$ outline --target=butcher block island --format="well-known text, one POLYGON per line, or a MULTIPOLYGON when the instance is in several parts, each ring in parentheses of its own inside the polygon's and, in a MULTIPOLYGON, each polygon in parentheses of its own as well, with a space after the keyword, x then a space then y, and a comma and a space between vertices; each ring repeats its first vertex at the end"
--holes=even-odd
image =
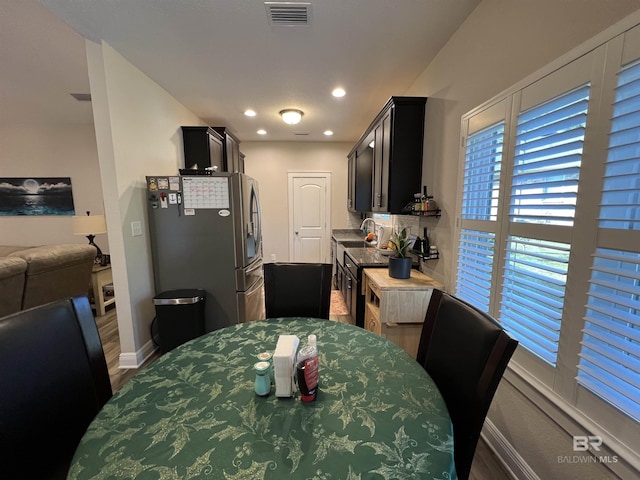
POLYGON ((386 338, 402 348, 415 359, 417 353, 422 327, 433 289, 443 289, 444 285, 436 281, 416 270, 411 270, 411 276, 407 279, 398 279, 390 277, 386 268, 368 268, 363 270, 363 291, 366 300, 364 328, 386 338))

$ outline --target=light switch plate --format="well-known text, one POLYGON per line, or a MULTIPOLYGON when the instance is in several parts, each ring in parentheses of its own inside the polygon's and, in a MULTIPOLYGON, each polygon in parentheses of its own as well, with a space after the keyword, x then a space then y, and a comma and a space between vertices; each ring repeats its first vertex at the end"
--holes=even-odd
POLYGON ((131 222, 131 228, 132 236, 141 236, 142 234, 142 225, 140 221, 135 221, 131 222))

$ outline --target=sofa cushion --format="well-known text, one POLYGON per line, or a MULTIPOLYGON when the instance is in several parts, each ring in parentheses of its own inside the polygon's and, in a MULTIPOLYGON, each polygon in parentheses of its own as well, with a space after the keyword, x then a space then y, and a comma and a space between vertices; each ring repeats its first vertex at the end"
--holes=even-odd
POLYGON ((76 265, 81 264, 86 264, 88 258, 92 258, 91 264, 96 255, 96 249, 90 245, 78 244, 58 244, 27 248, 10 253, 8 257, 18 257, 24 259, 27 263, 27 275, 33 275, 76 265))
POLYGON ((32 247, 21 246, 7 245, 0 245, 0 257, 5 257, 10 255, 11 253, 23 250, 30 248, 34 248, 32 247))
POLYGON ((22 310, 62 298, 74 296, 86 296, 89 290, 91 272, 96 254, 95 247, 85 244, 60 244, 29 248, 11 253, 8 257, 16 257, 21 258, 27 262, 26 278, 22 300, 22 310))
POLYGON ((21 310, 23 292, 25 281, 25 274, 27 267, 27 263, 23 258, 5 257, 0 257, 0 317, 2 317, 21 310))

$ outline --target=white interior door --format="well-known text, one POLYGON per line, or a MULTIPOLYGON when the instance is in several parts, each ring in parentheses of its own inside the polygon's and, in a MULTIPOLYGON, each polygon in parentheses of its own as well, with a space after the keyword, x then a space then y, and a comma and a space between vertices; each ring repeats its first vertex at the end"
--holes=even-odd
POLYGON ((312 173, 302 172, 300 173, 289 173, 289 223, 290 239, 289 256, 291 262, 325 263, 329 257, 330 240, 330 186, 331 174, 327 172, 312 173))

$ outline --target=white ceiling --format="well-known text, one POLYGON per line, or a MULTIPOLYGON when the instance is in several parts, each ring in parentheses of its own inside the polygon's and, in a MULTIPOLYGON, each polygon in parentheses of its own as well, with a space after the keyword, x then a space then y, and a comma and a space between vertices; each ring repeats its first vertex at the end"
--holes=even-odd
POLYGON ((355 141, 391 95, 403 95, 480 0, 311 0, 310 25, 290 27, 270 25, 263 0, 137 0, 133 1, 95 0, 0 0, 0 58, 2 86, 0 104, 1 122, 91 122, 90 104, 77 102, 68 93, 89 92, 83 37, 97 42, 104 40, 208 124, 228 126, 242 141, 262 141, 266 140, 355 141), (288 107, 299 108, 306 113, 298 126, 286 126, 278 116, 279 110, 288 107), (339 100, 331 96, 331 89, 342 86, 348 94, 339 100), (248 107, 259 114, 251 119, 242 114, 248 107), (328 128, 336 133, 330 139, 322 134, 328 128), (260 127, 268 130, 266 137, 255 134, 260 127))

